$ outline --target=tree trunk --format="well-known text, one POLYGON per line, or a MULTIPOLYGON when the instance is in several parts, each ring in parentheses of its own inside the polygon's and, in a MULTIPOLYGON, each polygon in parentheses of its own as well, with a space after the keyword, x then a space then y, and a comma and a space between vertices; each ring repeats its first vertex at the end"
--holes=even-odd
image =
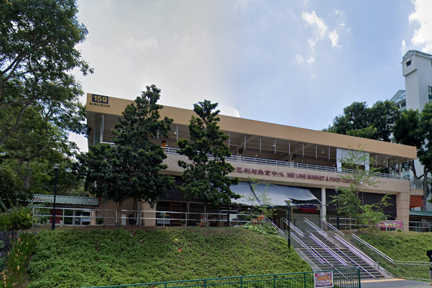
POLYGON ((423 188, 423 199, 421 211, 427 211, 426 208, 428 193, 428 186, 427 177, 428 171, 425 167, 424 169, 423 188))
POLYGON ((207 220, 207 203, 204 203, 204 220, 203 218, 204 222, 204 226, 206 227, 209 227, 209 222, 207 220))
POLYGON ((116 225, 118 227, 122 226, 121 225, 121 215, 122 207, 124 202, 123 200, 119 202, 117 210, 116 225))

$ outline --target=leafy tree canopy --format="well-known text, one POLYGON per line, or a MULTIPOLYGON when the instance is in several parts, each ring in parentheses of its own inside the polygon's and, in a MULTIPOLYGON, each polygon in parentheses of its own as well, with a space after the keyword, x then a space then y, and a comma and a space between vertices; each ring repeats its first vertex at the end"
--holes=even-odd
POLYGON ((432 169, 432 104, 427 103, 421 112, 411 109, 402 112, 400 118, 395 123, 393 130, 394 137, 396 142, 401 144, 410 145, 417 147, 417 152, 418 158, 423 167, 422 175, 418 175, 419 172, 415 169, 414 161, 411 161, 410 168, 413 172, 415 178, 419 179, 423 177, 423 200, 422 211, 426 211, 426 207, 427 197, 429 196, 428 183, 428 174, 432 169))
POLYGON ((160 119, 159 111, 163 106, 156 104, 160 97, 160 91, 156 86, 152 85, 136 99, 134 103, 127 106, 113 132, 114 136, 111 140, 115 145, 101 144, 90 147, 90 152, 80 154, 78 158, 81 164, 80 173, 85 173, 87 185, 93 195, 103 198, 107 201, 114 201, 119 204, 118 210, 121 210, 124 201, 130 198, 147 202, 152 206, 165 195, 165 191, 172 186, 174 181, 172 177, 161 173, 168 166, 162 163, 166 156, 161 146, 152 142, 159 134, 166 137, 173 120, 168 118, 160 119))
POLYGON ((339 213, 343 214, 355 219, 357 229, 361 224, 365 224, 375 226, 380 220, 385 220, 385 216, 382 211, 383 207, 390 205, 388 202, 388 197, 384 196, 379 203, 369 204, 362 203, 360 196, 360 193, 368 188, 375 187, 380 183, 376 175, 376 168, 371 165, 366 165, 373 162, 373 159, 369 157, 367 153, 363 153, 363 147, 359 146, 358 149, 354 150, 341 159, 342 165, 353 169, 352 173, 348 173, 340 175, 344 183, 349 183, 349 187, 338 187, 336 196, 332 196, 333 199, 329 202, 336 206, 339 213), (364 168, 370 166, 368 171, 364 168))
POLYGON ((368 108, 365 102, 353 102, 351 105, 344 108, 344 113, 333 120, 333 124, 323 131, 325 131, 359 137, 385 141, 390 142, 391 128, 393 124, 398 118, 400 113, 397 106, 395 106, 393 102, 387 100, 385 101, 377 101, 372 107, 368 108))
POLYGON ((179 140, 178 144, 180 148, 179 153, 188 157, 189 162, 183 161, 178 162, 179 166, 185 169, 182 175, 184 184, 178 188, 186 198, 196 199, 203 201, 205 205, 210 204, 217 206, 224 204, 229 206, 232 198, 237 199, 241 196, 231 191, 230 186, 238 184, 238 178, 229 177, 228 174, 234 170, 233 166, 225 161, 226 157, 230 156, 229 148, 224 142, 229 137, 219 130, 218 122, 220 121, 219 114, 220 110, 215 110, 218 104, 206 100, 194 105, 194 111, 198 117, 192 116, 189 126, 189 132, 190 140, 184 139, 179 140))
POLYGON ((81 122, 85 119, 84 108, 79 102, 79 97, 82 93, 80 85, 71 73, 72 69, 79 69, 84 75, 93 71, 82 58, 75 46, 83 41, 87 32, 85 26, 79 23, 76 16, 78 10, 75 0, 10 0, 0 2, 0 167, 0 176, 15 182, 7 184, 26 194, 46 192, 46 185, 54 176, 50 171, 54 163, 66 164, 76 148, 75 144, 67 140, 69 131, 84 134, 87 126, 81 122))

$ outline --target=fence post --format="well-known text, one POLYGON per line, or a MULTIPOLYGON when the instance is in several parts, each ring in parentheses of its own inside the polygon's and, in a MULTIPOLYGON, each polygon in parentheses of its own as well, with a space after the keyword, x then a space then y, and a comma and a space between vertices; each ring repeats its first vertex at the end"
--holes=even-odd
POLYGON ((276 288, 276 275, 273 275, 274 280, 272 281, 274 282, 273 285, 274 283, 274 288, 276 288))
POLYGON ((240 279, 240 285, 241 283, 240 287, 242 288, 243 286, 243 276, 241 276, 240 279))
POLYGON ((357 273, 358 271, 357 275, 358 273, 358 282, 359 286, 357 287, 361 288, 361 283, 360 272, 360 268, 357 268, 357 273))
POLYGON ((206 287, 206 280, 204 280, 204 288, 206 287))
POLYGON ((307 286, 306 281, 307 278, 306 277, 306 272, 303 273, 304 277, 304 288, 308 287, 307 286))

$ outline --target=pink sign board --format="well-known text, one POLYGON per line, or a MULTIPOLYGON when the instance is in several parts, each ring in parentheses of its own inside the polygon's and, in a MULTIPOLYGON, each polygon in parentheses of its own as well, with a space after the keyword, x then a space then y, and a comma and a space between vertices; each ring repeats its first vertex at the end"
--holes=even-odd
POLYGON ((403 222, 401 221, 387 220, 389 221, 381 221, 376 225, 380 228, 386 228, 386 229, 390 228, 394 229, 403 228, 403 222))
POLYGON ((333 276, 333 271, 329 271, 331 272, 315 272, 314 275, 314 287, 317 288, 321 288, 334 287, 333 276))

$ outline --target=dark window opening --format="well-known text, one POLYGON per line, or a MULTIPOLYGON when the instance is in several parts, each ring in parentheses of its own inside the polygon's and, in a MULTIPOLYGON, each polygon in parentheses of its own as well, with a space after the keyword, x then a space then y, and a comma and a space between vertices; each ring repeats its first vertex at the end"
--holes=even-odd
POLYGON ((406 62, 406 65, 407 67, 411 65, 411 60, 410 60, 406 62))

